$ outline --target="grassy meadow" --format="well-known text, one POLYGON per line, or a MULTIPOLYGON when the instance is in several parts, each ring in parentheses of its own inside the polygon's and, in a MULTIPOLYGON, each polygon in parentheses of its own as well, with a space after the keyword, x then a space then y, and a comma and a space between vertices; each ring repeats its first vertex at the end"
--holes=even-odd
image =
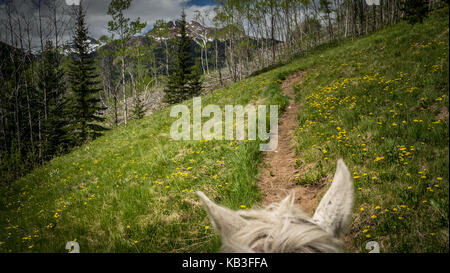
MULTIPOLYGON (((356 193, 352 232, 349 237, 354 251, 363 251, 367 241, 378 241, 382 252, 448 252, 449 167, 448 134, 448 54, 449 46, 448 13, 447 9, 436 12, 421 25, 411 26, 404 22, 357 40, 343 42, 340 46, 321 50, 277 68, 215 91, 202 97, 202 105, 213 104, 220 105, 279 104, 281 112, 289 100, 280 93, 280 84, 287 75, 299 70, 309 71, 296 87, 297 100, 303 105, 298 115, 299 126, 296 132, 295 143, 298 155, 297 166, 302 171, 296 179, 300 184, 314 184, 333 174, 337 158, 342 157, 354 174, 356 193)), ((217 202, 233 209, 244 209, 257 205, 260 199, 256 182, 261 155, 258 141, 175 141, 170 138, 170 127, 175 118, 170 118, 168 108, 150 116, 109 131, 103 136, 69 154, 56 158, 9 186, 0 188, 0 252, 67 252, 65 246, 68 241, 78 241, 82 252, 216 252, 221 243, 194 191, 201 190, 217 202)), ((192 100, 183 103, 192 108, 192 100)))

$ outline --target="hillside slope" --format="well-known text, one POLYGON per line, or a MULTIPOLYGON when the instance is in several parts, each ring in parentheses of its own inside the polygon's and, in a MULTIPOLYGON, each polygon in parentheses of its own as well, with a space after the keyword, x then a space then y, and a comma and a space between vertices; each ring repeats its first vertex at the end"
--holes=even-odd
POLYGON ((356 251, 365 251, 367 241, 377 241, 382 252, 448 252, 449 238, 449 152, 448 148, 449 134, 448 98, 449 94, 449 40, 448 9, 437 11, 422 24, 412 26, 404 22, 376 33, 368 37, 344 44, 316 56, 317 62, 313 70, 309 71, 306 78, 296 86, 298 101, 303 104, 299 112, 299 125, 296 136, 299 173, 295 180, 302 184, 313 184, 332 173, 337 158, 343 157, 353 172, 356 194, 352 232, 348 238, 356 251))
MULTIPOLYGON (((353 172, 357 190, 353 230, 348 240, 356 251, 364 251, 365 243, 370 240, 380 241, 382 252, 401 252, 448 251, 448 9, 432 16, 422 25, 411 26, 402 23, 353 42, 348 41, 337 47, 323 50, 270 71, 221 89, 202 97, 202 104, 232 105, 253 103, 264 104, 278 104, 283 110, 289 100, 280 94, 280 84, 287 75, 310 68, 297 87, 297 99, 301 105, 296 141, 300 174, 296 182, 305 185, 313 184, 333 173, 336 159, 342 156, 353 172)), ((111 131, 69 154, 53 160, 0 192, 0 252, 65 252, 66 241, 79 241, 81 252, 217 252, 220 242, 194 192, 200 189, 217 202, 234 209, 246 209, 261 201, 256 183, 261 155, 258 141, 173 141, 170 137, 170 126, 175 119, 169 117, 170 108, 111 131)), ((186 105, 192 108, 192 101, 186 101, 186 105)))
MULTIPOLYGON (((170 118, 170 107, 139 121, 132 121, 128 125, 109 131, 105 135, 67 155, 55 159, 17 181, 8 189, 2 188, 0 196, 0 229, 5 231, 0 234, 0 252, 65 252, 65 242, 77 239, 82 252, 174 252, 217 251, 219 239, 209 227, 209 222, 195 194, 196 190, 201 190, 230 207, 237 209, 243 205, 250 206, 259 199, 255 179, 260 154, 258 142, 252 141, 175 141, 170 138, 170 127, 175 118, 170 118)), ((279 92, 280 78, 300 67, 298 62, 235 84, 202 97, 202 104, 233 105, 239 104, 244 105, 258 100, 262 103, 277 104, 283 109, 287 101, 279 92)), ((192 100, 184 103, 192 109, 192 100)))

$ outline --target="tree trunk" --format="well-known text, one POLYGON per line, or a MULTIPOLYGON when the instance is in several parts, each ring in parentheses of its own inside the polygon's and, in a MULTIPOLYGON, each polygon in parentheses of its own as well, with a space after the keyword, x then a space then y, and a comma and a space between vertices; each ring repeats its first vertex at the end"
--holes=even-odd
POLYGON ((123 94, 124 112, 124 121, 126 125, 128 121, 128 114, 127 99, 126 90, 125 73, 125 64, 124 57, 123 55, 121 59, 122 65, 121 69, 122 77, 122 82, 123 94))
POLYGON ((166 76, 169 76, 169 64, 168 49, 167 41, 165 40, 164 39, 165 49, 165 54, 166 70, 166 76))
POLYGON ((30 98, 29 93, 27 80, 25 80, 25 88, 27 104, 28 121, 30 136, 30 141, 33 154, 34 154, 34 143, 33 134, 32 119, 30 102, 30 98))
POLYGON ((272 49, 272 63, 275 63, 275 42, 274 27, 275 29, 274 13, 273 9, 274 9, 272 2, 270 7, 271 19, 271 31, 272 49))
POLYGON ((118 113, 117 100, 117 96, 115 95, 113 96, 114 102, 114 108, 115 122, 115 126, 118 126, 118 113))
POLYGON ((372 32, 374 32, 376 28, 376 6, 374 5, 372 5, 373 18, 372 25, 372 32))

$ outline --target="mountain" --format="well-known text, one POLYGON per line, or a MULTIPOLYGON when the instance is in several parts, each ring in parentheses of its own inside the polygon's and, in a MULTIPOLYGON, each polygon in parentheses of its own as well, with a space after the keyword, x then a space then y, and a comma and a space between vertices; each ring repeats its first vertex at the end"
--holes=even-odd
MULTIPOLYGON (((192 21, 186 24, 186 31, 188 36, 192 39, 197 42, 201 41, 206 42, 214 42, 214 33, 217 31, 221 31, 222 29, 215 28, 204 26, 196 21, 192 20, 192 21)), ((172 39, 180 35, 178 32, 180 20, 170 21, 168 23, 169 33, 167 38, 162 38, 155 35, 154 30, 151 30, 145 35, 152 38, 158 41, 165 39, 172 39)))
MULTIPOLYGON (((88 52, 91 53, 95 52, 101 45, 102 47, 102 43, 91 37, 90 38, 89 36, 87 41, 89 46, 88 52)), ((64 55, 69 55, 74 52, 74 43, 73 41, 69 41, 63 46, 62 51, 64 55)))
MULTIPOLYGON (((31 62, 35 60, 35 56, 28 52, 12 46, 0 41, 0 77, 5 80, 15 73, 15 67, 19 63, 13 63, 19 60, 27 62, 25 63, 31 62)), ((0 86, 4 83, 2 82, 0 86)))
MULTIPOLYGON (((126 42, 126 47, 144 46, 149 45, 154 41, 158 42, 154 47, 155 56, 158 61, 158 73, 165 74, 165 48, 167 44, 169 51, 175 47, 176 47, 176 37, 179 37, 178 29, 180 21, 176 20, 177 21, 169 21, 168 26, 169 32, 166 38, 158 37, 153 29, 143 35, 138 35, 131 38, 126 42), (161 42, 165 40, 165 44, 161 42)), ((215 48, 215 33, 224 29, 205 26, 198 22, 193 20, 186 24, 186 29, 188 36, 192 39, 191 44, 191 50, 192 62, 201 57, 201 48, 207 46, 210 48, 208 52, 209 57, 208 61, 212 66, 212 59, 213 51, 215 48)), ((98 50, 103 47, 112 48, 112 44, 105 44, 92 37, 88 37, 89 52, 97 56, 98 50)), ((217 39, 218 57, 218 63, 219 67, 223 67, 225 62, 225 56, 226 40, 221 39, 217 39)), ((66 56, 71 56, 74 52, 74 45, 73 41, 68 41, 62 46, 61 53, 66 56)), ((258 48, 262 41, 250 36, 250 41, 254 44, 254 48, 258 48)), ((169 69, 173 65, 172 60, 172 56, 169 56, 169 69)), ((33 55, 39 59, 40 57, 40 52, 33 52, 33 55)))

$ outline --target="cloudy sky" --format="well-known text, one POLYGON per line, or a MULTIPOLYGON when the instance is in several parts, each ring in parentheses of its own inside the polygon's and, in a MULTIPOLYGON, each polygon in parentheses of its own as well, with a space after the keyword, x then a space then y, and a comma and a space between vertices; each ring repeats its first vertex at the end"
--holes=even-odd
MULTIPOLYGON (((147 22, 147 27, 145 32, 149 30, 157 19, 163 19, 167 21, 174 20, 179 18, 182 10, 184 7, 188 20, 192 20, 195 10, 203 11, 211 9, 216 5, 214 0, 132 0, 131 6, 124 14, 133 20, 140 16, 141 22, 147 22)), ((111 20, 111 16, 107 15, 107 10, 111 0, 83 0, 83 4, 86 11, 86 20, 89 31, 89 36, 97 39, 103 35, 109 35, 107 28, 108 21, 111 20)), ((8 36, 4 30, 7 25, 6 7, 5 2, 12 1, 14 7, 22 17, 33 21, 33 47, 36 48, 38 44, 37 26, 38 10, 38 0, 0 0, 0 33, 0 40, 8 42, 8 36)), ((56 0, 60 10, 65 10, 66 20, 70 18, 68 15, 71 10, 71 6, 67 5, 79 0, 56 0)), ((40 0, 42 3, 41 14, 45 21, 49 14, 49 7, 54 0, 40 0)), ((68 30, 64 36, 63 40, 70 39, 72 33, 68 30)), ((47 32, 48 37, 52 37, 50 26, 47 32)))
MULTIPOLYGON (((147 22, 147 27, 150 28, 157 19, 163 19, 167 21, 179 18, 182 10, 184 7, 188 19, 192 19, 195 10, 202 10, 214 7, 215 3, 211 0, 133 0, 129 9, 125 14, 133 20, 139 16, 143 22, 147 22)), ((85 0, 85 5, 87 9, 86 17, 90 32, 92 37, 97 38, 108 33, 106 27, 108 21, 112 18, 106 14, 110 0, 85 0)))

